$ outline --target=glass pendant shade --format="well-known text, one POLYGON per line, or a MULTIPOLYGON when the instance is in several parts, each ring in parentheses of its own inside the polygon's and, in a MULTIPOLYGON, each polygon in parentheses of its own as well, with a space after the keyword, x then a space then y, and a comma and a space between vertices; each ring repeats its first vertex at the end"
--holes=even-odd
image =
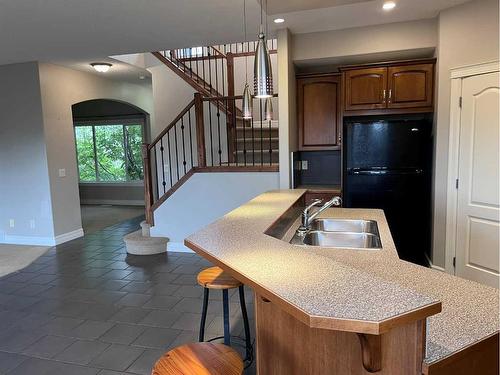
POLYGON ((253 115, 252 106, 252 95, 251 95, 248 83, 246 83, 244 89, 243 93, 242 106, 242 117, 245 119, 251 119, 253 115))
POLYGON ((265 120, 268 121, 272 121, 273 114, 272 97, 268 97, 265 102, 265 120))
POLYGON ((259 39, 255 53, 254 68, 254 96, 257 98, 267 98, 273 96, 273 83, 271 63, 269 52, 268 52, 264 33, 261 31, 259 35, 259 39))

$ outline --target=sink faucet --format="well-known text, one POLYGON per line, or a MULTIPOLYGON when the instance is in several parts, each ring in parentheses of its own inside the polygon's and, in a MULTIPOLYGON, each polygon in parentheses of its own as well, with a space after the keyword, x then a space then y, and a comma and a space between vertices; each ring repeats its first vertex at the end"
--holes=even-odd
POLYGON ((305 208, 302 213, 301 218, 302 219, 301 224, 297 231, 299 234, 304 235, 310 228, 311 222, 322 212, 328 208, 334 205, 336 206, 340 206, 342 201, 339 196, 335 196, 329 201, 322 205, 317 211, 312 214, 309 214, 313 207, 319 206, 322 202, 322 200, 318 199, 313 200, 312 203, 305 208))

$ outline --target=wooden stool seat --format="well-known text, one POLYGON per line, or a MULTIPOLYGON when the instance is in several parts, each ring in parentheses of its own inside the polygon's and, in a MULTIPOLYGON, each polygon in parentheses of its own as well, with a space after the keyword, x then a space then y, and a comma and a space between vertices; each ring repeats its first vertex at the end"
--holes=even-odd
POLYGON ((206 269, 202 271, 198 274, 197 279, 198 283, 205 288, 212 289, 218 289, 222 290, 227 289, 237 288, 243 285, 243 284, 225 272, 220 268, 215 266, 206 269))
POLYGON ((241 375, 244 367, 243 362, 237 352, 233 349, 223 344, 209 343, 192 343, 177 347, 163 355, 156 363, 152 371, 152 375, 241 375))

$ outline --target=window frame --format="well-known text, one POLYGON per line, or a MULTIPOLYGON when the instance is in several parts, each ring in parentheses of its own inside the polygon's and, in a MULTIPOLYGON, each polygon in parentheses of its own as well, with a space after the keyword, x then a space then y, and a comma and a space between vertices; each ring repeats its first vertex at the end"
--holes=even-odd
POLYGON ((142 142, 144 144, 145 136, 145 119, 142 117, 126 117, 128 118, 112 117, 114 118, 98 119, 74 119, 73 124, 76 160, 79 184, 87 184, 95 186, 101 185, 102 186, 116 185, 125 186, 134 186, 143 185, 144 180, 128 180, 128 160, 125 154, 123 155, 125 164, 125 173, 126 179, 122 181, 117 180, 113 181, 104 181, 99 179, 99 170, 97 160, 97 152, 95 132, 95 128, 101 126, 119 125, 122 127, 123 143, 123 149, 126 150, 125 127, 128 125, 140 125, 142 142), (91 127, 92 129, 94 160, 94 164, 96 180, 94 181, 84 181, 80 179, 80 166, 78 160, 78 148, 76 134, 76 127, 91 127))

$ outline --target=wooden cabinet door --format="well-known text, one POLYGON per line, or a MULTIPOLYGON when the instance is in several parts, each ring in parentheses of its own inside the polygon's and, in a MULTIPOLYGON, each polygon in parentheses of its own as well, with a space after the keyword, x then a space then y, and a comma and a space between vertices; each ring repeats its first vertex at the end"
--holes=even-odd
POLYGON ((387 68, 383 67, 377 67, 375 68, 370 68, 350 70, 346 71, 344 83, 345 87, 345 111, 356 110, 386 109, 387 81, 387 68))
POLYGON ((340 80, 337 74, 328 76, 300 78, 297 80, 298 100, 299 150, 324 150, 339 149, 340 115, 340 80))
POLYGON ((410 108, 431 107, 433 102, 433 84, 434 68, 433 64, 416 64, 418 65, 394 66, 388 68, 388 95, 387 100, 388 104, 388 108, 410 108))

